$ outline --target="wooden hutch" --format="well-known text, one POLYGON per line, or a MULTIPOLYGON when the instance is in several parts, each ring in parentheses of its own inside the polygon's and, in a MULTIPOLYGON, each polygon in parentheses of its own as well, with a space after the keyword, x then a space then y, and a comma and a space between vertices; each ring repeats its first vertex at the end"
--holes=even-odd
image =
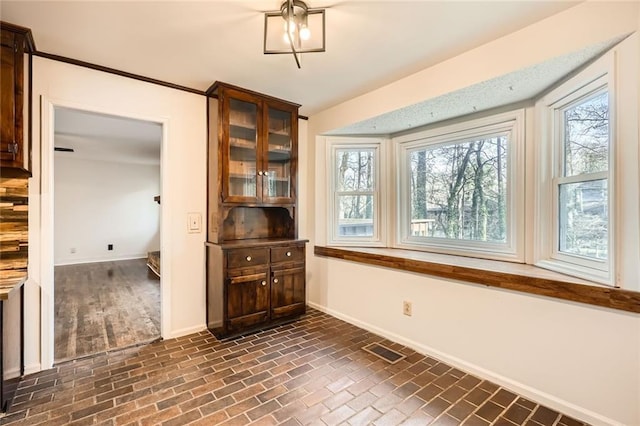
POLYGON ((216 81, 208 91, 208 170, 207 259, 207 326, 216 337, 225 338, 272 326, 296 318, 305 312, 305 240, 297 240, 297 179, 298 105, 216 81))

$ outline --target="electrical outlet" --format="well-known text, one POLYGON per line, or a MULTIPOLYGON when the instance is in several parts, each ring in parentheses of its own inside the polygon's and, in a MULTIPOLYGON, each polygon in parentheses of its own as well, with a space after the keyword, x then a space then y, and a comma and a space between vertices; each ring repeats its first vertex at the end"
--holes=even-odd
POLYGON ((109 251, 113 250, 113 244, 108 244, 108 249, 109 251))
POLYGON ((69 248, 71 249, 69 250, 71 254, 75 254, 76 252, 76 248, 72 247, 73 248, 69 248))
POLYGON ((412 316, 412 303, 409 301, 403 301, 403 314, 407 316, 412 316))

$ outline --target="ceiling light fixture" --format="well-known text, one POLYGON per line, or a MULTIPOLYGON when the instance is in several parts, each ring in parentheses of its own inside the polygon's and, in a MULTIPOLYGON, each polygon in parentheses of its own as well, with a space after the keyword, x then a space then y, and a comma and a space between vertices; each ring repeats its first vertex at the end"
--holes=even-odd
POLYGON ((310 9, 302 0, 287 0, 282 3, 280 11, 265 12, 264 47, 264 54, 292 54, 298 67, 301 68, 301 60, 300 56, 302 53, 319 52, 325 52, 325 9, 310 9))

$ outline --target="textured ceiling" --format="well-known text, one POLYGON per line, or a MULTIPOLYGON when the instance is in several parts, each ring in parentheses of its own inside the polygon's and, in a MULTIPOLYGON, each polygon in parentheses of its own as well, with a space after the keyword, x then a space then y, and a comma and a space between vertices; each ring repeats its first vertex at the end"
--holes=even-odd
POLYGON ((326 133, 330 135, 390 135, 429 124, 535 98, 551 86, 575 70, 597 57, 623 39, 617 38, 548 61, 441 96, 338 129, 326 133))

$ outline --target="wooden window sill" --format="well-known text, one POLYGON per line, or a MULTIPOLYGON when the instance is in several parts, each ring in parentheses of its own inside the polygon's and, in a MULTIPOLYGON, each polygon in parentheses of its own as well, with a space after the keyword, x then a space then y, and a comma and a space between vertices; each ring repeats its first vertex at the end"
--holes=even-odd
POLYGON ((388 248, 341 248, 321 246, 314 246, 314 255, 334 258, 406 271, 469 282, 516 291, 560 299, 635 313, 640 313, 640 292, 626 290, 604 286, 529 265, 481 259, 388 248))

